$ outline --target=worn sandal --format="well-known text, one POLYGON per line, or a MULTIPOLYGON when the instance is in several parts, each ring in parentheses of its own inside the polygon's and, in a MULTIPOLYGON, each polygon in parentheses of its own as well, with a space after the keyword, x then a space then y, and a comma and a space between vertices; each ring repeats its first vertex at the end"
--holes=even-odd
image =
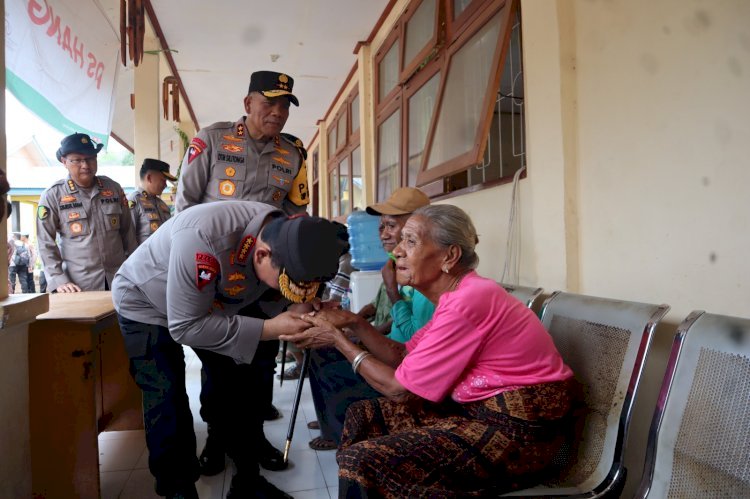
POLYGON ((314 450, 318 451, 333 450, 338 448, 337 444, 332 440, 325 439, 321 437, 316 437, 309 442, 309 447, 314 450))

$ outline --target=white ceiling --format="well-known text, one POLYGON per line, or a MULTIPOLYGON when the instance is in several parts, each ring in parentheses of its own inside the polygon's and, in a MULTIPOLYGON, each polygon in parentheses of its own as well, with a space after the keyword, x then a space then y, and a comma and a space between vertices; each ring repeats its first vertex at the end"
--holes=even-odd
MULTIPOLYGON (((389 0, 277 0, 270 2, 231 0, 208 2, 193 0, 150 0, 157 18, 173 57, 200 128, 217 121, 234 121, 243 115, 243 99, 247 92, 250 74, 257 70, 270 70, 287 73, 294 78, 294 93, 300 101, 300 107, 292 107, 285 131, 297 135, 307 144, 315 134, 317 121, 323 117, 356 61, 353 51, 358 41, 366 41, 389 0)), ((133 145, 133 113, 130 107, 130 95, 133 91, 133 68, 130 62, 127 68, 120 66, 112 130, 129 145, 133 145)), ((179 147, 172 123, 161 121, 162 159, 171 163, 179 162, 179 147)), ((119 25, 119 0, 97 0, 114 27, 119 25)), ((190 118, 187 111, 181 111, 183 121, 190 118)))

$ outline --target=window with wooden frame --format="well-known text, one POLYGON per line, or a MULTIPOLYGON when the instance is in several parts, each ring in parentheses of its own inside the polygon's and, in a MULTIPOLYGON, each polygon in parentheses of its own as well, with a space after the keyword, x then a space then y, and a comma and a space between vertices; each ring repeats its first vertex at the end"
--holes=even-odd
POLYGON ((414 0, 407 8, 375 56, 377 104, 376 108, 377 200, 384 200, 396 188, 403 185, 418 186, 434 197, 462 189, 492 185, 509 178, 524 164, 523 109, 523 74, 521 64, 520 6, 518 0, 414 0), (393 74, 398 74, 398 82, 393 81, 393 74))
POLYGON ((340 216, 349 214, 355 207, 364 209, 364 195, 362 181, 362 169, 359 132, 359 96, 356 90, 349 95, 332 122, 331 126, 335 131, 332 136, 329 131, 329 143, 335 143, 335 149, 331 149, 331 154, 328 161, 329 179, 329 204, 331 216, 340 216), (356 116, 356 129, 354 124, 356 116))
POLYGON ((310 159, 310 164, 312 171, 312 205, 313 215, 317 216, 319 212, 319 204, 320 206, 319 195, 319 148, 316 146, 308 156, 310 159))

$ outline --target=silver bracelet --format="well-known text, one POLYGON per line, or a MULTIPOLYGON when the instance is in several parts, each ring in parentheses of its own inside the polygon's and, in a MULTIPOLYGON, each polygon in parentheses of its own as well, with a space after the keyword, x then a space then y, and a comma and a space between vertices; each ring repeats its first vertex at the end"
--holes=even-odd
POLYGON ((360 353, 353 359, 352 364, 352 369, 355 374, 357 374, 359 367, 362 362, 366 357, 371 355, 372 354, 366 351, 364 351, 360 353))

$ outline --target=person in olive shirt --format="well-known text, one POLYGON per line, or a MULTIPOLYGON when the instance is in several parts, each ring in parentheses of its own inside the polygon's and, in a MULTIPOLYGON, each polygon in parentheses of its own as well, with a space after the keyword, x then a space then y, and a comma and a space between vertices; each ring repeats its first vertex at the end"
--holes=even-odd
POLYGON ((155 159, 147 158, 143 161, 140 171, 141 188, 134 191, 127 196, 129 206, 138 243, 142 243, 162 225, 171 215, 169 207, 161 198, 161 194, 166 186, 167 180, 174 181, 178 179, 170 173, 169 165, 165 162, 155 159))
POLYGON ((150 469, 156 480, 156 492, 161 495, 198 499, 194 484, 199 472, 192 418, 185 387, 185 365, 182 344, 193 348, 204 365, 206 374, 218 387, 212 402, 217 413, 215 424, 222 429, 219 442, 234 461, 236 469, 227 498, 234 499, 247 497, 290 498, 259 475, 258 463, 263 437, 254 430, 262 421, 260 412, 252 401, 250 388, 234 372, 204 361, 209 354, 219 355, 238 365, 250 364, 263 343, 277 339, 280 334, 309 327, 299 316, 310 309, 320 284, 335 276, 339 258, 346 246, 333 223, 318 217, 288 217, 274 207, 258 202, 232 201, 197 206, 176 215, 144 242, 122 266, 114 280, 112 294, 130 363, 130 371, 144 394, 144 417, 150 469), (237 315, 241 309, 262 300, 272 289, 280 298, 274 302, 263 302, 272 319, 266 319, 237 315), (295 312, 282 312, 291 302, 295 312))
MULTIPOLYGON (((175 202, 176 214, 198 204, 231 200, 259 201, 279 208, 289 215, 304 213, 309 202, 304 148, 298 138, 281 133, 288 119, 291 105, 299 106, 299 100, 292 94, 294 79, 288 75, 271 71, 258 71, 252 73, 248 90, 243 102, 246 115, 235 122, 219 122, 201 129, 192 140, 183 160, 175 202)), ((248 399, 248 403, 265 408, 265 420, 282 417, 272 404, 275 358, 278 351, 278 342, 266 342, 262 346, 251 365, 236 365, 215 354, 205 356, 209 363, 222 364, 254 391, 254 400, 248 399)), ((208 437, 200 458, 202 475, 215 475, 225 468, 225 453, 214 437, 215 433, 224 431, 215 424, 217 417, 212 402, 215 384, 206 376, 202 376, 201 416, 208 425, 208 437)), ((269 470, 280 470, 286 467, 282 453, 263 438, 263 454, 260 465, 269 470)), ((266 315, 256 307, 240 313, 256 317, 266 315)), ((263 433, 262 422, 256 430, 263 433)))
POLYGON ((121 186, 110 178, 97 175, 97 155, 103 144, 94 145, 90 137, 80 132, 64 137, 56 154, 57 158, 69 172, 67 178, 57 181, 41 194, 37 214, 37 227, 39 251, 49 289, 53 292, 71 292, 108 290, 118 268, 135 249, 137 244, 126 198, 121 186), (59 234, 59 246, 55 240, 59 234))

